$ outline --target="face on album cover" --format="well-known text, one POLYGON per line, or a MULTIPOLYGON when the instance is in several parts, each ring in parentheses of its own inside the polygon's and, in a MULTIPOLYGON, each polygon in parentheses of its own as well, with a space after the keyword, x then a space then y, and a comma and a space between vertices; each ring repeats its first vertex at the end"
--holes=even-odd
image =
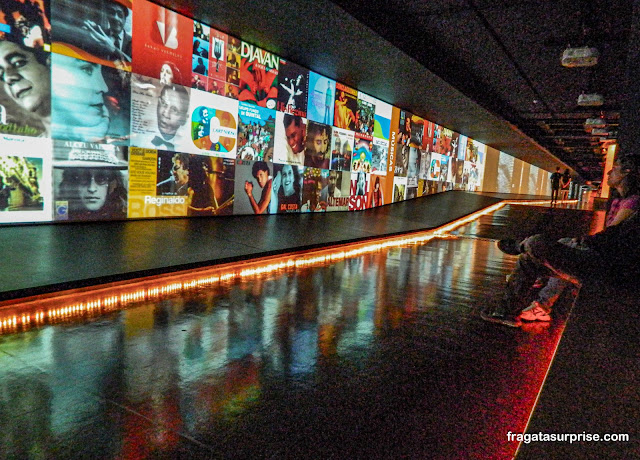
POLYGON ((272 186, 271 212, 282 213, 300 212, 301 207, 302 185, 302 174, 303 168, 297 165, 281 164, 274 164, 274 176, 272 186))
POLYGON ((100 142, 121 145, 129 145, 130 132, 130 73, 128 72, 62 55, 52 54, 52 79, 53 83, 52 100, 52 136, 57 139, 73 140, 87 142, 100 142))
POLYGON ((131 0, 101 0, 94 2, 87 2, 79 0, 52 0, 52 7, 56 13, 52 19, 52 46, 54 52, 80 58, 92 62, 125 70, 131 71, 132 55, 132 7, 131 0))
POLYGON ((135 33, 133 40, 133 72, 161 80, 165 84, 179 84, 185 86, 190 85, 194 44, 193 35, 193 20, 167 9, 146 0, 136 0, 133 9, 133 26, 135 33))
POLYGON ((234 214, 240 215, 253 214, 269 214, 276 211, 271 206, 272 199, 273 163, 260 160, 257 161, 235 160, 235 183, 234 214))
POLYGON ((306 118, 280 112, 276 112, 276 121, 274 151, 274 162, 299 165, 304 165, 307 130, 309 122, 306 118))
POLYGON ((305 167, 303 172, 302 203, 301 212, 321 212, 326 210, 327 205, 326 200, 322 201, 323 190, 327 189, 328 185, 328 179, 329 171, 325 169, 321 169, 309 167, 305 167))
POLYGON ((55 140, 53 165, 55 220, 89 220, 124 219, 127 215, 128 148, 121 146, 71 141, 55 140))
POLYGON ((51 91, 50 54, 47 47, 50 41, 50 23, 45 11, 45 6, 42 0, 32 1, 13 0, 0 2, 0 74, 4 77, 0 78, 0 133, 39 137, 51 137, 50 128, 51 107, 50 103, 51 91))

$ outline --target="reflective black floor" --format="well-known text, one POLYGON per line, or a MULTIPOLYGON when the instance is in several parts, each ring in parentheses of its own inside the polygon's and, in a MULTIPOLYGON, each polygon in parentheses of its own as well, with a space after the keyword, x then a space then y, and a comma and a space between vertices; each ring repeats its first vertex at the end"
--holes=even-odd
POLYGON ((102 316, 0 336, 0 458, 511 458, 518 444, 506 440, 505 432, 523 432, 564 326, 563 317, 546 327, 539 324, 517 331, 481 322, 478 311, 498 295, 515 260, 501 254, 492 239, 528 229, 576 233, 590 228, 594 219, 591 213, 543 208, 511 206, 459 229, 457 238, 433 240, 425 244, 386 250, 321 266, 286 269, 274 274, 236 280, 102 316))

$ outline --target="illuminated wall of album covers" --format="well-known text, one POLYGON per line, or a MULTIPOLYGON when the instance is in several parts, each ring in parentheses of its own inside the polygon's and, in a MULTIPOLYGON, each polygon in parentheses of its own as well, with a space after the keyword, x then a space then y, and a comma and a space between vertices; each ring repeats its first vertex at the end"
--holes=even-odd
MULTIPOLYGON (((3 0, 0 7, 0 223, 124 219, 245 214, 341 211, 361 210, 449 190, 482 191, 487 148, 483 144, 280 57, 260 47, 145 0, 3 0)), ((544 193, 533 179, 523 180, 529 193, 544 193)))

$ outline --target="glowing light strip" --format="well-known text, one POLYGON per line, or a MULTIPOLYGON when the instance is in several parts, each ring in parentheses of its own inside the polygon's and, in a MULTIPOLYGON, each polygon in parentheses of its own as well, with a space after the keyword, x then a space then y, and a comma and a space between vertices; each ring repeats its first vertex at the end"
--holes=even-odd
POLYGON ((209 286, 252 277, 262 276, 284 271, 321 265, 393 248, 424 244, 433 239, 455 238, 450 232, 487 214, 494 212, 508 204, 529 204, 550 203, 550 201, 503 201, 438 228, 407 235, 378 238, 360 243, 349 243, 328 248, 278 255, 200 269, 196 269, 115 283, 84 289, 78 289, 0 303, 0 309, 7 312, 0 319, 0 334, 22 331, 48 324, 66 322, 85 317, 92 317, 130 307, 146 301, 152 301, 209 286))

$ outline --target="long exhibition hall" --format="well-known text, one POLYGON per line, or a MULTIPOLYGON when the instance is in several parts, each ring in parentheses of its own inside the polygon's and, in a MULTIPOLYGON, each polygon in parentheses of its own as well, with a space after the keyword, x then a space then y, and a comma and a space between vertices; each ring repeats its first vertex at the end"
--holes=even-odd
POLYGON ((0 459, 434 458, 441 459, 640 458, 637 421, 640 412, 637 278, 640 274, 639 52, 639 2, 626 0, 605 6, 592 2, 475 0, 372 4, 357 0, 207 2, 128 0, 5 0, 0 7, 0 240, 0 459))

